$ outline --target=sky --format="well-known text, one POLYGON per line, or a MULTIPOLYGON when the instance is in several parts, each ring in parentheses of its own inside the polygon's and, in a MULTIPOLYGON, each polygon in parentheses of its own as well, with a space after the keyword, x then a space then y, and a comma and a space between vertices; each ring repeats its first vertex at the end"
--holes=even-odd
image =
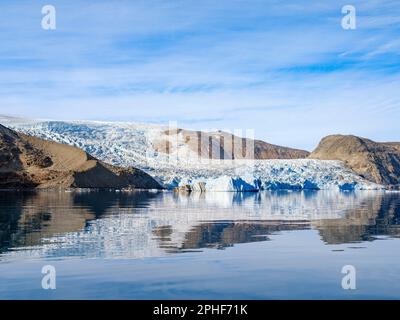
POLYGON ((312 150, 323 136, 330 134, 353 134, 381 141, 400 141, 400 1, 382 0, 347 1, 265 0, 191 0, 67 1, 63 0, 29 1, 2 0, 0 6, 0 114, 37 118, 68 120, 126 121, 165 124, 175 120, 179 127, 204 130, 254 130, 255 137, 271 143, 312 150), (56 30, 44 30, 41 25, 43 6, 49 4, 56 8, 56 30), (342 29, 342 7, 349 4, 356 8, 356 30, 342 29))

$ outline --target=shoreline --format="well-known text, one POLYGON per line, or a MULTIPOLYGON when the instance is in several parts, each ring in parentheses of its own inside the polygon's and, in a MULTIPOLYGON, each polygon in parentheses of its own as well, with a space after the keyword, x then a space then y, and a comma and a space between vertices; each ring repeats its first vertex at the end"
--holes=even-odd
POLYGON ((8 193, 41 192, 53 192, 76 193, 108 192, 119 193, 134 193, 139 192, 160 193, 162 192, 180 194, 217 194, 221 193, 250 194, 266 193, 287 192, 324 192, 331 191, 329 192, 349 193, 370 192, 399 193, 400 189, 354 189, 350 190, 334 189, 274 189, 267 190, 245 191, 230 190, 222 191, 210 191, 190 190, 192 191, 173 189, 137 189, 125 190, 109 188, 48 188, 44 189, 40 188, 8 188, 4 189, 0 188, 0 192, 8 193))

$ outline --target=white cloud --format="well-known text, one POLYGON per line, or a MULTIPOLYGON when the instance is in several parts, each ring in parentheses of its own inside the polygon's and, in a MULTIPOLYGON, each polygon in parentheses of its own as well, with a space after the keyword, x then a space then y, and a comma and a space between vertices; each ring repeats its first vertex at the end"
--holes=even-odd
POLYGON ((157 121, 177 120, 187 126, 256 129, 256 135, 269 141, 311 149, 323 134, 338 132, 359 134, 380 140, 398 140, 400 130, 395 122, 400 116, 398 85, 399 75, 398 61, 386 55, 399 54, 397 17, 400 7, 397 1, 354 1, 359 17, 357 30, 347 32, 340 27, 342 2, 336 1, 322 2, 312 5, 306 1, 169 1, 120 1, 117 5, 108 1, 71 2, 53 1, 58 13, 57 31, 51 34, 40 29, 40 12, 35 1, 18 6, 13 2, 5 3, 0 21, 0 112, 38 117, 157 121))

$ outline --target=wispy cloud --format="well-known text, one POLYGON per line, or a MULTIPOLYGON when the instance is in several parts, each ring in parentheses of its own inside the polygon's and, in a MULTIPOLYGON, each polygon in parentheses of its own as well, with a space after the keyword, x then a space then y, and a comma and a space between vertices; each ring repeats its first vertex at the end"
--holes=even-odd
POLYGON ((57 30, 53 32, 40 29, 41 1, 2 1, 0 24, 0 112, 35 117, 75 119, 125 120, 157 122, 175 119, 183 125, 200 129, 210 127, 255 129, 257 137, 273 142, 312 149, 323 134, 339 132, 358 134, 380 140, 400 140, 400 129, 395 120, 400 118, 399 65, 400 5, 397 1, 352 1, 357 10, 357 30, 344 31, 340 25, 342 1, 326 1, 314 4, 307 1, 245 1, 241 0, 167 1, 157 0, 135 1, 77 1, 55 0, 51 2, 57 9, 57 30))

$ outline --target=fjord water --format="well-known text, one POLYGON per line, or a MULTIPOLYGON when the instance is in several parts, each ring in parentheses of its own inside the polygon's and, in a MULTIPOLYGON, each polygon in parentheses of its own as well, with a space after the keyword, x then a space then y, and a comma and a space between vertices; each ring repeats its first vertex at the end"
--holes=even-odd
POLYGON ((400 193, 365 191, 350 192, 328 191, 282 192, 230 193, 226 192, 181 194, 169 192, 48 192, 26 193, 6 192, 0 193, 0 299, 337 299, 398 299, 400 295, 400 193), (56 268, 56 290, 42 290, 42 268, 47 264, 56 268), (356 268, 356 290, 342 289, 342 268, 347 264, 356 268))

